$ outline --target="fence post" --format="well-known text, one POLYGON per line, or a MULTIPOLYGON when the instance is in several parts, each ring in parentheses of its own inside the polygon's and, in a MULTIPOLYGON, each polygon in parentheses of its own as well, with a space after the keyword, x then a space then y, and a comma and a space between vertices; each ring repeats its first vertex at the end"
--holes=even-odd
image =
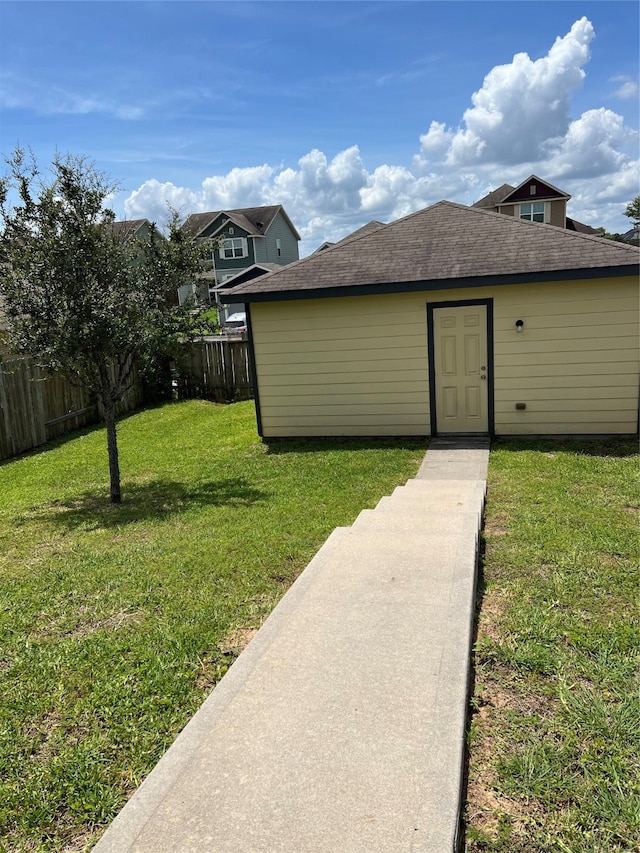
POLYGON ((228 400, 233 400, 235 388, 234 377, 232 354, 232 344, 229 340, 222 341, 223 357, 224 381, 224 388, 225 398, 228 400))

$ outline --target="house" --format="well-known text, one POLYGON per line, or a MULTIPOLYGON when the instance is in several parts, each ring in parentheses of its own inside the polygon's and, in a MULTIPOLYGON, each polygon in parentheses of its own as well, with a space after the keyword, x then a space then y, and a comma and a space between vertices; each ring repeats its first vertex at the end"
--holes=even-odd
POLYGON ((518 218, 524 221, 545 223, 569 230, 596 235, 598 230, 566 216, 566 210, 570 195, 534 175, 532 175, 516 187, 505 184, 474 203, 473 207, 493 211, 518 218))
MULTIPOLYGON (((240 271, 236 274, 226 278, 216 289, 216 298, 219 300, 221 294, 226 291, 238 285, 252 280, 260 276, 279 269, 281 265, 270 263, 259 263, 240 271)), ((245 309, 243 302, 221 305, 218 300, 218 312, 223 325, 235 325, 232 321, 232 317, 240 313, 244 315, 245 309)))
MULTIPOLYGON (((371 233, 385 224, 376 220, 372 220, 346 236, 339 241, 341 243, 353 237, 360 236, 366 233, 371 233)), ((323 251, 337 244, 335 242, 325 241, 318 248, 314 250, 314 253, 323 251)))
POLYGON ((211 255, 211 268, 202 274, 201 279, 205 292, 201 295, 217 304, 222 310, 221 321, 225 319, 224 307, 217 296, 226 281, 252 268, 259 274, 264 265, 284 266, 299 258, 298 244, 300 236, 281 204, 268 206, 191 214, 184 223, 183 230, 196 241, 216 240, 211 255))
POLYGON ((259 431, 264 438, 296 436, 386 436, 452 434, 532 435, 632 434, 638 431, 638 248, 583 233, 446 201, 442 202, 231 289, 221 298, 246 305, 259 431))
POLYGON ((146 241, 150 240, 152 232, 154 227, 148 219, 144 218, 143 219, 127 220, 122 220, 111 223, 111 227, 115 235, 119 236, 125 242, 131 239, 146 241))

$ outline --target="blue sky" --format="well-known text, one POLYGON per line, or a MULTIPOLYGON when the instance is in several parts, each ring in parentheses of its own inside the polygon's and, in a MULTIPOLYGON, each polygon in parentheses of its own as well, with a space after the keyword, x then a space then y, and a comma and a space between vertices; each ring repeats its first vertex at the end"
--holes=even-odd
POLYGON ((468 204, 505 182, 518 184, 533 172, 572 194, 569 211, 576 219, 614 231, 628 230, 624 206, 639 193, 638 122, 639 4, 633 0, 586 2, 555 0, 484 0, 315 2, 311 0, 207 2, 88 2, 0 2, 0 149, 5 156, 18 144, 31 147, 42 166, 58 151, 86 155, 121 185, 111 204, 119 217, 165 220, 168 202, 183 213, 282 202, 303 237, 302 256, 326 240, 335 240, 374 218, 387 222, 444 198, 468 204))

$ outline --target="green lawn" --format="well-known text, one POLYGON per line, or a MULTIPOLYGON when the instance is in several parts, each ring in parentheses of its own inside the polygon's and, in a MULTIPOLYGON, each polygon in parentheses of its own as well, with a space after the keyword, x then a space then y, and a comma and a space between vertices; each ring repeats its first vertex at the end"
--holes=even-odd
POLYGON ((495 442, 491 453, 485 531, 485 550, 475 660, 475 692, 472 703, 466 849, 470 853, 636 853, 640 848, 640 650, 639 611, 638 441, 615 440, 607 442, 495 442))
POLYGON ((289 441, 265 445, 256 436, 253 402, 221 407, 204 401, 191 401, 143 411, 120 421, 119 430, 124 503, 110 506, 105 435, 101 429, 80 433, 0 466, 0 850, 25 853, 87 850, 165 750, 233 660, 253 629, 257 628, 334 527, 351 523, 362 508, 373 507, 381 496, 414 475, 425 453, 425 441, 289 441))
MULTIPOLYGON (((86 431, 0 466, 0 850, 15 853, 87 850, 181 729, 327 535, 415 473, 425 453, 425 441, 259 442, 251 402, 228 406, 192 401, 139 412, 119 425, 124 504, 110 506, 104 431, 86 431)), ((472 709, 466 836, 468 853, 633 853, 640 835, 638 656, 638 466, 637 441, 581 444, 496 442, 491 453, 472 709)))

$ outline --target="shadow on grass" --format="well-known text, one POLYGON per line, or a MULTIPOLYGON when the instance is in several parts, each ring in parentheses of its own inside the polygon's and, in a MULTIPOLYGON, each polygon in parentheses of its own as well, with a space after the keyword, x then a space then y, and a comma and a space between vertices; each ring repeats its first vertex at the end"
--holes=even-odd
POLYGON ((373 437, 361 437, 357 438, 345 437, 330 437, 324 438, 288 439, 287 438, 262 440, 269 455, 278 455, 290 453, 308 453, 334 451, 351 451, 392 449, 417 450, 427 450, 429 439, 424 437, 391 437, 387 438, 373 437))
MULTIPOLYGON (((104 450, 106 455, 106 429, 104 420, 98 419, 92 422, 50 438, 44 443, 23 451, 13 456, 0 460, 0 468, 21 459, 44 454, 55 450, 82 437, 98 431, 105 431, 104 450)), ((127 420, 136 416, 145 411, 163 407, 169 401, 160 401, 156 403, 149 403, 136 409, 117 416, 118 427, 127 420)))
POLYGON ((492 439, 491 450, 510 451, 526 451, 567 453, 598 457, 611 457, 622 458, 637 455, 640 449, 637 437, 628 436, 620 437, 586 437, 577 438, 567 437, 547 438, 509 437, 492 439))
POLYGON ((218 479, 201 483, 189 484, 163 479, 158 479, 145 483, 122 483, 122 503, 118 505, 111 504, 107 493, 83 492, 72 499, 56 501, 36 511, 35 515, 44 521, 59 524, 70 529, 81 527, 87 530, 105 529, 148 520, 163 519, 195 506, 247 506, 270 497, 268 492, 254 488, 245 477, 218 479))

